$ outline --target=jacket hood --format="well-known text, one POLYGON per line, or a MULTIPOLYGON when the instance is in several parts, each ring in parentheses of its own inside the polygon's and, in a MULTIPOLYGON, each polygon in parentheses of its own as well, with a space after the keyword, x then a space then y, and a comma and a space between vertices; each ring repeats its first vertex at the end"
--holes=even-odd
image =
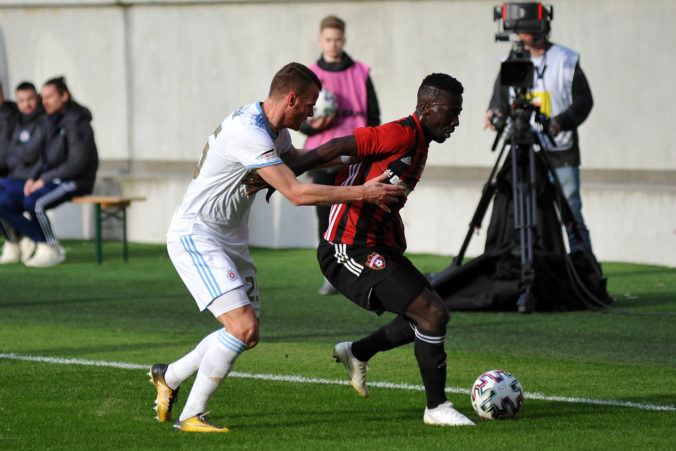
POLYGON ((71 106, 66 112, 64 116, 64 121, 76 123, 85 121, 86 122, 91 122, 93 117, 89 109, 75 102, 71 106))

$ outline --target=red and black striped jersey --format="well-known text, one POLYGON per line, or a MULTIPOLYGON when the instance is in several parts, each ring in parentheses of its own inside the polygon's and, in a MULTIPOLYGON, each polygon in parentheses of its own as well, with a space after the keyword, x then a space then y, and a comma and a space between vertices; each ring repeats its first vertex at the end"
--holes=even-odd
MULTIPOLYGON (((363 157, 362 161, 347 166, 341 170, 336 179, 336 185, 343 186, 363 184, 387 171, 390 183, 402 185, 407 188, 407 195, 415 188, 426 163, 429 143, 425 137, 418 116, 414 114, 405 118, 375 127, 363 127, 352 131, 358 142, 358 156, 363 157)), ((395 205, 390 205, 391 213, 387 212, 373 204, 362 202, 356 202, 348 204, 336 204, 332 206, 329 218, 329 225, 324 235, 325 239, 331 242, 366 247, 384 246, 399 249, 403 252, 406 247, 404 228, 399 212, 406 202, 405 197, 395 205)))

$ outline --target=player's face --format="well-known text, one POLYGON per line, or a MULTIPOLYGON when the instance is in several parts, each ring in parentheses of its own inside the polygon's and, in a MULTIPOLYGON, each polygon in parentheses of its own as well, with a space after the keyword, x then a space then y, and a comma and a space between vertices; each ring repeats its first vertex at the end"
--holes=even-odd
POLYGON ((462 110, 462 96, 458 96, 451 94, 445 94, 438 102, 428 104, 424 109, 422 113, 421 122, 428 135, 436 142, 441 143, 448 139, 454 131, 459 125, 459 116, 462 110))
POLYGON ((53 114, 59 112, 64 112, 66 103, 68 101, 69 97, 68 93, 59 94, 59 93, 55 86, 50 84, 43 87, 41 94, 43 105, 47 114, 53 114))
POLYGON ((285 127, 295 130, 299 130, 301 125, 306 119, 314 114, 314 106, 319 94, 319 88, 313 84, 308 88, 307 88, 304 94, 295 96, 293 104, 289 106, 286 116, 285 127))
POLYGON ((20 90, 16 91, 16 99, 18 108, 21 113, 26 115, 32 113, 36 109, 38 105, 39 99, 37 92, 31 89, 27 89, 25 90, 20 90))
POLYGON ((324 59, 328 62, 336 62, 341 60, 343 55, 343 49, 345 42, 344 33, 340 29, 334 28, 324 28, 321 32, 318 40, 323 53, 324 59))

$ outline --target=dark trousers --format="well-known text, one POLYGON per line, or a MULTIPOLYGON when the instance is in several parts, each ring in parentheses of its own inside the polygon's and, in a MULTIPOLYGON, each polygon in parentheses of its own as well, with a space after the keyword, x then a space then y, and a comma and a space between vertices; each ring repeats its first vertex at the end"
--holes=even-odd
POLYGON ((24 181, 13 179, 1 179, 10 181, 1 185, 0 190, 0 218, 4 221, 19 234, 27 236, 36 242, 45 242, 50 245, 54 245, 58 243, 52 231, 51 224, 47 216, 46 211, 68 201, 81 192, 74 182, 68 182, 58 183, 50 182, 40 189, 25 197, 23 191, 24 181), (30 219, 24 216, 24 211, 29 213, 30 219))

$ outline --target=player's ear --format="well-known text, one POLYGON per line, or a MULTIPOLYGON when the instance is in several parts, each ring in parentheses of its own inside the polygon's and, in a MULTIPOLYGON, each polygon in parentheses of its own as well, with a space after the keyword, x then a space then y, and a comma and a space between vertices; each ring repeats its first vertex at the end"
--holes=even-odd
POLYGON ((428 113, 429 113, 430 108, 430 104, 428 103, 420 103, 418 107, 418 109, 420 113, 420 118, 422 118, 422 116, 428 113))
POLYGON ((298 97, 296 93, 294 92, 290 92, 287 96, 287 105, 290 107, 294 107, 298 100, 298 97))

